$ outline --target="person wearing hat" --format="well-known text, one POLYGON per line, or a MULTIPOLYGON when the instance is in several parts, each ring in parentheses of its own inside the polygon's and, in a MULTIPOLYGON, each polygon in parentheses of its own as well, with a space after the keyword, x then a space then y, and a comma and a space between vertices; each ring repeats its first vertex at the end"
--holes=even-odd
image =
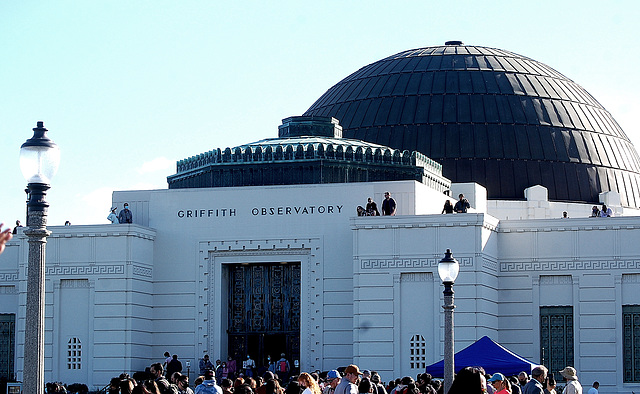
POLYGON ((113 206, 110 211, 110 213, 107 218, 107 219, 111 221, 112 224, 119 224, 119 220, 117 214, 116 215, 117 206, 113 206))
POLYGON ((499 373, 494 373, 487 381, 496 390, 495 394, 510 394, 510 391, 507 389, 511 386, 507 379, 503 374, 499 373))
POLYGON ((522 388, 522 394, 544 394, 544 384, 548 370, 542 364, 532 369, 531 378, 527 384, 522 388))
POLYGON ((567 383, 563 392, 563 394, 582 394, 582 387, 578 380, 575 368, 568 366, 563 369, 563 370, 559 371, 562 376, 567 383))
POLYGON ((327 373, 326 380, 328 384, 328 385, 325 386, 323 390, 323 394, 333 394, 335 390, 335 389, 340 382, 341 378, 340 373, 336 370, 331 370, 327 373))
POLYGON ((358 387, 356 383, 362 373, 359 369, 357 365, 352 364, 345 368, 344 372, 344 376, 340 382, 335 389, 334 394, 358 394, 359 392, 358 387))

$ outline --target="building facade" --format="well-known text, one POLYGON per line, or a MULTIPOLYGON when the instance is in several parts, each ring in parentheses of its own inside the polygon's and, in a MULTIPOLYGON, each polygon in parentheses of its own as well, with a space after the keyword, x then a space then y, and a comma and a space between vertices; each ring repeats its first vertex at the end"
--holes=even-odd
MULTIPOLYGON (((217 359, 252 357, 261 368, 284 353, 297 371, 329 370, 352 363, 381 373, 384 380, 419 373, 443 356, 443 299, 437 264, 449 248, 462 267, 455 285, 455 346, 457 351, 486 335, 513 351, 556 372, 568 365, 574 366, 585 386, 598 379, 603 393, 640 391, 640 213, 639 161, 637 152, 607 111, 575 83, 549 67, 508 51, 454 44, 404 52, 366 66, 331 88, 301 117, 285 118, 278 137, 227 149, 216 149, 178 162, 176 173, 168 177, 169 189, 113 192, 113 205, 120 207, 127 201, 133 213, 133 224, 52 227, 46 255, 45 380, 104 387, 112 376, 143 370, 167 351, 190 363, 191 378, 202 355, 217 359), (369 196, 380 208, 387 190, 398 204, 396 216, 357 216, 369 196), (473 207, 465 214, 441 214, 446 200, 454 203, 462 192, 473 207), (613 210, 613 217, 590 217, 592 206, 604 203, 613 210)), ((18 232, 0 259, 0 375, 22 379, 26 292, 27 240, 18 232)))

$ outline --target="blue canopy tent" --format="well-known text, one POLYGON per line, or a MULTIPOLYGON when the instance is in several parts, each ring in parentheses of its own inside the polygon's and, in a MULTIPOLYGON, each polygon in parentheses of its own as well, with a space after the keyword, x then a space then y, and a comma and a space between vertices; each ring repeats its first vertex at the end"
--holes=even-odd
MULTIPOLYGON (((484 337, 460 351, 455 353, 454 360, 456 372, 464 367, 473 366, 482 366, 488 374, 499 372, 507 376, 518 375, 522 370, 530 374, 532 369, 538 365, 521 357, 495 342, 485 335, 484 337)), ((444 360, 440 361, 426 367, 426 372, 430 374, 434 377, 444 377, 444 360)))

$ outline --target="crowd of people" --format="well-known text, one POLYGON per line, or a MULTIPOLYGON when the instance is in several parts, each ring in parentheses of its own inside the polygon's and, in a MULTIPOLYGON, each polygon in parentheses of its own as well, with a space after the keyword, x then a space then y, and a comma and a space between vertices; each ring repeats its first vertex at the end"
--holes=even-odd
MULTIPOLYGON (((410 376, 394 379, 385 384, 377 371, 360 370, 358 366, 353 364, 337 370, 294 373, 283 353, 280 359, 269 363, 269 368, 260 375, 255 368, 255 362, 248 356, 241 368, 236 368, 234 359, 230 370, 228 363, 217 360, 214 365, 206 354, 199 362, 199 375, 191 386, 187 375, 175 370, 177 356, 168 357, 164 364, 155 362, 143 373, 137 373, 132 377, 126 374, 112 379, 107 389, 109 394, 445 394, 443 382, 427 373, 418 374, 415 379, 410 376)), ((464 367, 458 371, 447 394, 584 394, 575 369, 569 366, 558 372, 563 378, 565 382, 561 391, 554 378, 544 366, 537 366, 531 371, 531 375, 523 371, 519 375, 507 377, 499 371, 489 376, 482 367, 464 367)), ((599 382, 595 382, 586 394, 598 394, 599 382)))

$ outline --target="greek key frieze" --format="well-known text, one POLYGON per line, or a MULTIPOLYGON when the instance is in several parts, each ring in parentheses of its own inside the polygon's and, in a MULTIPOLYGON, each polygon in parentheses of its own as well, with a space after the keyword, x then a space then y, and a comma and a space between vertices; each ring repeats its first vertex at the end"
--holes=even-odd
POLYGON ((626 269, 640 269, 640 260, 597 260, 593 261, 539 261, 517 262, 502 262, 499 269, 503 272, 534 271, 556 271, 579 270, 603 270, 626 269))
POLYGON ((17 281, 18 279, 18 272, 16 271, 12 271, 14 272, 4 272, 0 273, 0 281, 7 281, 5 282, 13 281, 17 281))
MULTIPOLYGON (((441 259, 361 259, 360 269, 383 269, 406 268, 435 268, 441 259)), ((473 266, 473 258, 457 258, 461 266, 473 266)))
POLYGON ((92 275, 113 275, 124 274, 125 270, 124 265, 93 265, 89 266, 60 266, 48 267, 46 270, 46 275, 81 275, 85 276, 92 275))
POLYGON ((147 277, 152 277, 152 269, 135 265, 134 265, 132 270, 134 275, 142 276, 147 277))

